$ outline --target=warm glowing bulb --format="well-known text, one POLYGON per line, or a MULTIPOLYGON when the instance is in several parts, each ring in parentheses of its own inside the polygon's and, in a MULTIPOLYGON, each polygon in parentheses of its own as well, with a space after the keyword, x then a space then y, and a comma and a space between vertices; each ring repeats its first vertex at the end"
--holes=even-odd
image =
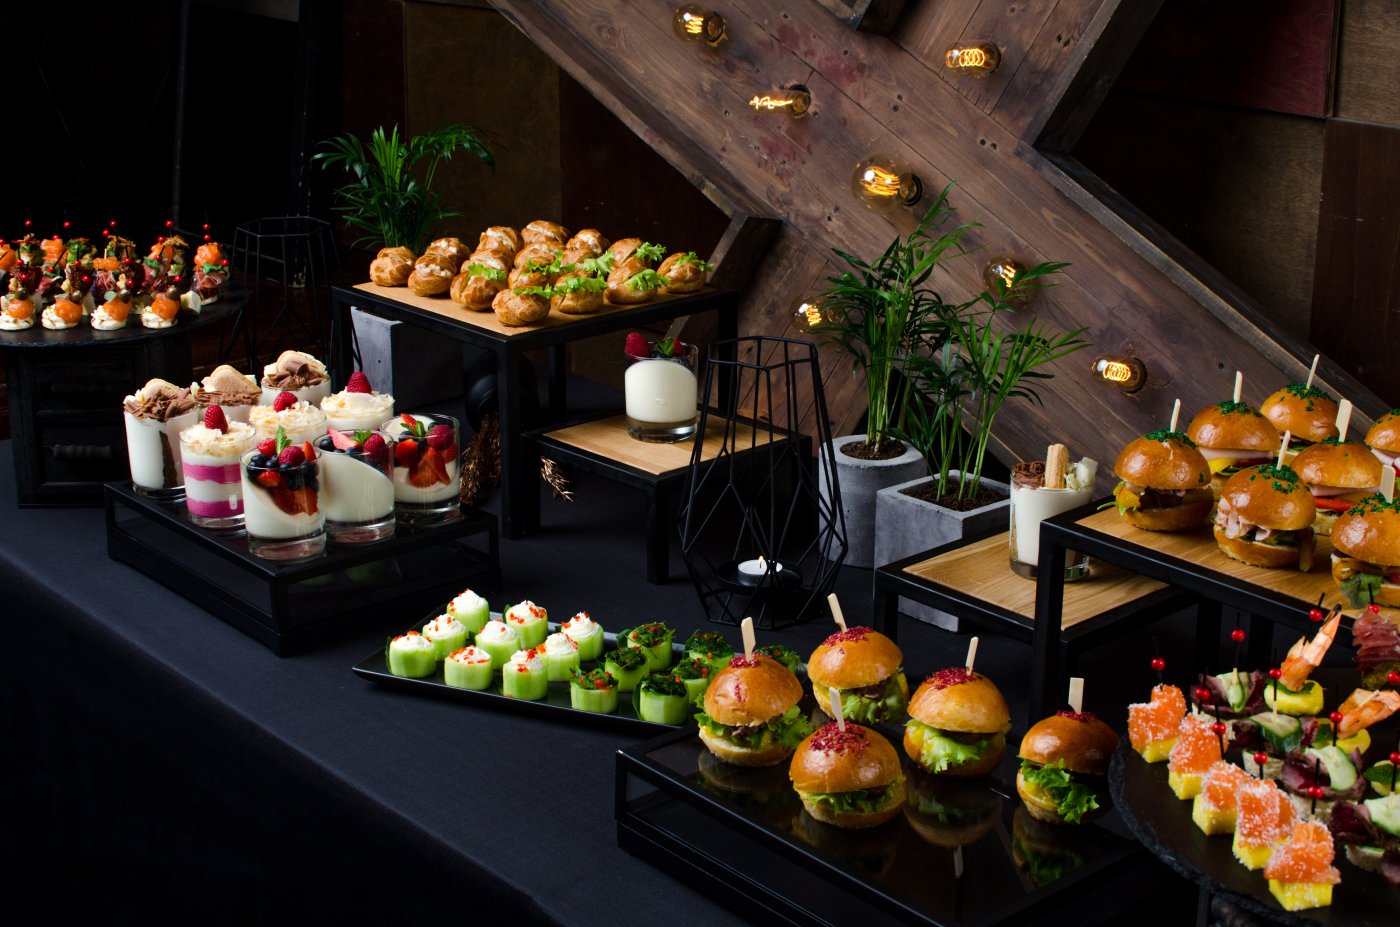
POLYGON ((676 9, 673 18, 673 30, 678 37, 686 41, 702 42, 712 45, 717 45, 725 38, 726 28, 725 21, 721 15, 697 4, 684 4, 676 9))
POLYGON ((789 88, 774 90, 762 95, 755 95, 748 103, 754 109, 760 111, 787 110, 793 117, 800 117, 807 113, 811 105, 811 97, 806 88, 798 84, 789 88))
POLYGON ((819 297, 809 296, 801 296, 794 300, 791 306, 792 325, 800 332, 809 333, 820 331, 824 326, 835 320, 835 314, 823 304, 819 297))
POLYGON ((1017 293, 1013 292, 1022 269, 1018 262, 1010 256, 998 256, 989 261, 983 269, 983 281, 988 291, 1003 298, 1024 299, 1029 296, 1029 292, 1024 291, 1017 293))
POLYGON ((965 46, 955 46, 948 49, 945 56, 945 64, 947 68, 969 73, 976 77, 984 77, 994 72, 1000 64, 1001 56, 998 47, 988 42, 965 46))
POLYGON ((1142 386, 1146 376, 1145 365, 1136 357, 1100 357, 1095 362, 1092 368, 1093 373, 1103 381, 1119 387, 1128 392, 1134 391, 1142 386))
POLYGON ((887 212, 901 205, 913 205, 922 197, 922 182, 918 177, 892 157, 885 155, 872 155, 857 164, 852 175, 851 190, 866 207, 879 212, 887 212))

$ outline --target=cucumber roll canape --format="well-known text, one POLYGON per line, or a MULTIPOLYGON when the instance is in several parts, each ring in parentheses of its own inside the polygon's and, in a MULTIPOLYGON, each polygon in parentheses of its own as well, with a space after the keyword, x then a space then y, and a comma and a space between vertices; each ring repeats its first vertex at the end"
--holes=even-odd
POLYGON ((602 626, 592 619, 587 612, 581 611, 561 625, 561 631, 579 645, 579 657, 580 661, 600 659, 604 648, 604 634, 602 626))
POLYGON ((715 672, 706 661, 698 658, 687 657, 682 659, 670 670, 670 674, 686 687, 688 701, 694 704, 702 697, 715 672))
POLYGON ((579 668, 580 660, 580 652, 579 645, 562 632, 557 632, 548 636, 543 645, 548 681, 553 682, 567 682, 579 668))
POLYGON ((542 645, 548 633, 547 618, 547 610, 536 605, 531 600, 525 600, 507 609, 503 616, 506 623, 516 631, 522 648, 533 648, 542 645))
POLYGON ((405 634, 392 638, 386 649, 386 656, 390 672, 396 676, 411 678, 422 678, 432 675, 436 668, 437 660, 434 643, 416 631, 410 631, 405 634))
POLYGON ((605 654, 603 658, 604 668, 616 681, 619 691, 632 692, 645 677, 649 669, 646 654, 637 648, 624 646, 605 654))
POLYGON ((574 709, 598 713, 612 713, 618 709, 618 687, 616 679, 604 669, 596 668, 588 672, 576 671, 570 681, 570 697, 571 705, 574 709))
POLYGON ((544 698, 548 689, 548 680, 545 657, 540 647, 515 651, 502 668, 503 678, 503 694, 507 697, 533 701, 544 698))
POLYGON ((672 642, 674 631, 662 622, 651 622, 623 632, 626 645, 641 650, 646 656, 649 668, 653 670, 663 670, 669 667, 673 661, 672 642))
POLYGON ((801 669, 801 656, 791 648, 782 644, 774 643, 758 647, 756 652, 766 655, 781 663, 795 674, 801 669))
POLYGON ((492 658, 488 653, 476 646, 467 646, 459 649, 450 654, 444 663, 444 675, 446 684, 454 687, 479 691, 487 689, 491 684, 493 677, 492 658))
POLYGON ((705 661, 709 664, 713 672, 717 672, 726 665, 734 655, 734 647, 717 631, 697 631, 688 638, 685 644, 686 657, 705 661))
POLYGON ((479 632, 490 619, 489 602, 472 590, 468 589, 452 600, 447 607, 447 614, 451 615, 466 626, 467 630, 473 635, 479 632))
POLYGON ((433 619, 423 626, 422 635, 433 642, 437 659, 446 659, 450 654, 466 645, 468 636, 467 626, 449 614, 443 614, 433 619))
POLYGON ((521 648, 518 634, 515 629, 498 620, 490 620, 476 636, 476 645, 490 656, 493 669, 501 669, 514 653, 521 648))
POLYGON ((639 684, 636 698, 638 715, 642 720, 659 724, 678 725, 684 723, 689 714, 690 704, 686 697, 687 692, 685 684, 665 672, 655 672, 639 684))

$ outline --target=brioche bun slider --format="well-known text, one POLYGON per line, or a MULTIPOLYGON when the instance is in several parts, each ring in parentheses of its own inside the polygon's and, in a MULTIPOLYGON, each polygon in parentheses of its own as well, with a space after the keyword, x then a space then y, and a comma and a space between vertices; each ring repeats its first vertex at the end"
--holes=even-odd
POLYGON ((868 627, 853 627, 830 635, 813 652, 807 662, 807 672, 818 706, 829 716, 834 716, 830 705, 829 688, 839 689, 844 719, 863 724, 894 723, 902 719, 909 695, 908 683, 902 668, 903 652, 890 638, 868 627))
POLYGON ((1206 407, 1193 418, 1186 431, 1187 436, 1194 442, 1209 465, 1212 475, 1212 493, 1218 501, 1226 481, 1241 469, 1272 461, 1282 437, 1266 417, 1245 403, 1227 400, 1206 407))
POLYGON ((1337 517, 1375 492, 1379 485, 1384 465, 1365 445, 1353 442, 1344 443, 1335 438, 1328 438, 1302 449, 1293 460, 1292 466, 1314 497, 1317 511, 1314 529, 1318 535, 1329 535, 1337 517))
POLYGON ((741 766, 770 766, 783 762, 811 730, 811 726, 797 706, 803 695, 803 687, 794 674, 779 662, 759 653, 749 657, 737 655, 713 677, 702 699, 702 711, 696 714, 700 739, 713 754, 726 762, 741 766))
POLYGON ((1219 502, 1214 524, 1214 535, 1220 549, 1226 556, 1254 566, 1274 568, 1295 566, 1304 571, 1311 569, 1314 538, 1313 524, 1316 511, 1313 497, 1304 486, 1297 473, 1289 467, 1265 464, 1239 471, 1226 484, 1219 502))
POLYGON ((1162 430, 1149 433, 1129 443, 1116 459, 1114 471, 1121 481, 1114 489, 1114 501, 1120 514, 1130 524, 1143 530, 1174 532, 1191 530, 1205 523, 1215 500, 1210 488, 1211 474, 1209 465, 1193 441, 1185 433, 1162 430))
POLYGON ((918 688, 909 704, 910 719, 906 724, 903 743, 906 754, 922 768, 930 773, 961 777, 985 775, 995 769, 1005 752, 1005 736, 1010 727, 1009 709, 999 689, 986 677, 960 666, 935 672, 918 688))
POLYGON ((1099 780, 1106 774, 1110 759, 1118 743, 1118 735, 1107 725, 1089 712, 1061 711, 1033 725, 1022 739, 1019 753, 1022 763, 1016 779, 1017 792, 1031 816, 1038 820, 1056 824, 1077 824, 1098 807, 1099 780))
POLYGON ((863 829, 877 826, 899 815, 905 802, 904 778, 899 757, 892 745, 880 733, 858 724, 830 722, 815 730, 799 744, 789 764, 789 777, 807 812, 815 819, 845 829, 863 829))
POLYGON ((1377 494, 1366 499, 1338 517, 1333 527, 1331 538, 1334 549, 1331 560, 1332 574, 1342 592, 1355 608, 1373 604, 1400 608, 1400 502, 1386 502, 1383 496, 1377 494))
POLYGON ((1367 433, 1365 440, 1366 444, 1383 465, 1393 467, 1400 475, 1400 409, 1392 409, 1381 416, 1367 433))
MULTIPOLYGON (((1290 432, 1289 454, 1295 454, 1310 444, 1338 435, 1336 420, 1339 411, 1337 402, 1324 390, 1301 383, 1291 383, 1266 398, 1259 411, 1273 424, 1280 434, 1290 432)), ((1289 463, 1292 457, 1286 457, 1285 463, 1289 463)))

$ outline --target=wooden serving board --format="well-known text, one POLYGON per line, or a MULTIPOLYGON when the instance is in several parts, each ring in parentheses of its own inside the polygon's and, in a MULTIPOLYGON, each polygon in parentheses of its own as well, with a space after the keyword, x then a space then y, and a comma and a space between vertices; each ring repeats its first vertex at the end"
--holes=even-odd
MULTIPOLYGON (((548 438, 657 476, 685 469, 689 466, 694 446, 694 439, 668 443, 639 442, 627 433, 626 415, 617 415, 559 429, 545 434, 548 438)), ((713 460, 722 449, 726 423, 714 415, 708 417, 702 452, 702 461, 713 460)), ((768 431, 755 432, 752 427, 735 422, 735 438, 732 449, 736 451, 746 450, 758 443, 767 444, 773 437, 768 431)))

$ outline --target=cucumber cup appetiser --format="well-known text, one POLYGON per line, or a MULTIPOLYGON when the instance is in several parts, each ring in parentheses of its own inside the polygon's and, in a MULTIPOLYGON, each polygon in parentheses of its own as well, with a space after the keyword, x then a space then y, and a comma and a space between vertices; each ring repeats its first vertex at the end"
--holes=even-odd
POLYGON ((699 658, 687 657, 682 659, 668 671, 672 677, 685 686, 687 699, 691 704, 695 704, 704 693, 714 675, 714 671, 708 662, 699 658))
POLYGON ((490 620, 478 634, 474 643, 491 657, 493 670, 501 668, 522 645, 515 629, 498 620, 490 620))
POLYGON ((651 622, 626 631, 619 635, 619 640, 625 640, 627 646, 641 650, 646 657, 649 670, 663 670, 669 667, 673 661, 672 642, 674 631, 662 622, 651 622))
POLYGON ((516 650, 502 668, 502 692, 506 697, 532 701, 543 699, 548 692, 548 680, 545 657, 539 648, 516 650))
POLYGON ((470 634, 477 634, 490 619, 489 602, 472 590, 468 589, 452 600, 445 611, 464 625, 470 634))
POLYGON ((562 632, 557 632, 546 637, 543 646, 548 682, 568 682, 573 674, 579 669, 580 661, 579 645, 562 632))
POLYGON ((531 601, 525 600, 507 609, 503 616, 505 623, 517 632, 521 648, 533 648, 542 645, 548 633, 547 610, 536 605, 531 601))
POLYGON ((631 693, 646 676, 649 669, 646 654, 638 648, 624 646, 604 654, 603 661, 604 669, 616 680, 619 691, 631 693))
POLYGON ((580 661, 595 660, 601 658, 604 648, 604 632, 602 626, 591 618, 587 612, 581 611, 561 625, 560 630, 578 645, 580 661))
POLYGON ((616 712, 618 705, 618 687, 616 679, 604 669, 596 668, 586 672, 576 671, 570 681, 570 704, 574 709, 605 714, 616 712))
POLYGON ((444 662, 444 679, 447 685, 458 688, 480 691, 488 689, 493 681, 492 657, 479 647, 469 646, 459 649, 450 654, 444 662))
POLYGON ((760 645, 755 652, 771 657, 784 665, 793 673, 797 673, 801 667, 801 656, 791 648, 779 643, 760 645))
POLYGON ((717 631, 696 631, 685 642, 685 657, 703 660, 711 667, 712 672, 719 672, 734 656, 733 646, 717 631))
POLYGON ((638 685, 635 696, 638 715, 642 720, 660 724, 679 725, 687 719, 691 703, 687 699, 687 690, 684 684, 666 672, 657 672, 650 675, 638 685))
POLYGON ((449 614, 444 614, 436 617, 423 626, 421 634, 433 643, 437 660, 444 660, 453 652, 465 646, 468 641, 468 627, 449 614))
POLYGON ((434 643, 416 631, 410 631, 405 634, 394 637, 386 646, 386 657, 390 672, 396 676, 411 678, 422 678, 432 675, 436 668, 437 658, 434 643))

